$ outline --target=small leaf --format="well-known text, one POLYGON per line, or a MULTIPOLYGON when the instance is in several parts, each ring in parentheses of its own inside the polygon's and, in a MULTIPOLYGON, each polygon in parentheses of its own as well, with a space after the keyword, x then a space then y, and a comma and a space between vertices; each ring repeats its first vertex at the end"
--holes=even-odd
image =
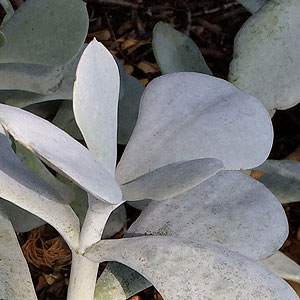
POLYGON ((79 62, 76 73, 76 79, 73 92, 73 108, 76 121, 90 150, 101 164, 114 176, 115 169, 117 150, 117 109, 119 96, 120 78, 117 65, 113 57, 107 49, 100 43, 94 40, 87 47, 83 53, 79 62))
POLYGON ((88 23, 88 17, 85 2, 78 0, 29 0, 24 3, 4 25, 2 29, 7 39, 7 43, 0 50, 0 63, 27 63, 49 65, 62 65, 68 63, 76 55, 83 44, 87 33, 88 23))
POLYGON ((161 70, 163 74, 179 72, 197 72, 212 75, 211 71, 207 65, 199 49, 195 43, 187 36, 171 27, 170 25, 162 22, 158 22, 155 26, 153 32, 153 51, 156 59, 161 70))
POLYGON ((136 179, 121 186, 124 201, 135 201, 147 199, 158 200, 164 200, 173 197, 186 191, 196 186, 202 182, 208 179, 224 168, 221 161, 214 159, 198 159, 200 160, 187 161, 171 164, 148 173, 136 179))
POLYGON ((1 299, 25 300, 37 300, 28 266, 21 249, 12 225, 1 209, 0 210, 0 283, 0 295, 1 299))
POLYGON ((97 161, 90 151, 63 131, 53 125, 47 121, 23 110, 2 104, 0 104, 0 122, 3 126, 14 138, 17 141, 41 158, 41 160, 57 171, 73 181, 92 194, 97 198, 110 203, 119 203, 122 197, 120 189, 114 179, 97 161))
POLYGON ((89 248, 86 253, 87 257, 94 261, 116 261, 126 265, 137 271, 153 284, 164 299, 201 299, 230 300, 234 299, 245 300, 255 300, 259 299, 270 300, 295 300, 299 299, 291 287, 284 281, 268 271, 258 263, 234 252, 210 244, 193 242, 189 240, 171 237, 140 237, 115 240, 103 240, 89 248))
POLYGON ((133 296, 137 293, 153 285, 137 272, 122 264, 114 262, 110 262, 100 276, 97 281, 95 292, 94 300, 125 300, 133 296))
POLYGON ((12 150, 2 127, 0 135, 0 197, 36 215, 57 229, 58 232, 64 237, 66 241, 71 247, 76 248, 79 237, 79 224, 78 219, 71 208, 63 202, 55 191, 43 181, 28 169, 27 169, 12 150))
POLYGON ((260 262, 270 270, 286 280, 288 280, 300 283, 300 266, 292 260, 282 253, 278 251, 274 254, 266 259, 260 262))
POLYGON ((229 80, 239 88, 244 91, 254 96, 261 101, 268 110, 279 109, 287 109, 299 103, 300 99, 300 79, 299 75, 300 63, 299 49, 300 47, 299 30, 300 26, 300 0, 286 0, 284 1, 270 1, 256 13, 246 21, 238 33, 235 39, 234 52, 234 58, 230 66, 229 80))
POLYGON ((273 138, 273 131, 270 116, 258 100, 242 92, 226 81, 202 74, 185 72, 165 75, 155 79, 146 87, 141 100, 138 120, 134 130, 116 170, 116 176, 119 183, 123 184, 154 170, 173 163, 204 158, 215 158, 222 161, 226 169, 247 169, 262 164, 270 152, 273 138))
POLYGON ((153 201, 145 208, 137 220, 129 229, 125 236, 156 235, 162 235, 189 238, 198 241, 205 241, 218 244, 256 260, 268 257, 280 248, 288 236, 288 226, 284 210, 272 193, 261 184, 238 171, 220 171, 220 172, 186 192, 161 202, 153 201))
POLYGON ((269 0, 238 0, 246 9, 252 13, 255 13, 257 11, 266 4, 269 0))

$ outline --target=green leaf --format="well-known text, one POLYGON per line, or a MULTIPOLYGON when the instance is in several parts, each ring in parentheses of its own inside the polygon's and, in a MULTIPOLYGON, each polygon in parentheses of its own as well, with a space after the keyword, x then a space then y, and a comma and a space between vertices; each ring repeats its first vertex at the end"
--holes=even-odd
POLYGON ((68 63, 76 55, 83 44, 87 33, 88 25, 88 16, 85 3, 80 0, 29 0, 24 3, 4 25, 2 29, 7 39, 7 43, 0 50, 0 63, 29 63, 47 65, 62 65, 68 63))
POLYGON ((116 261, 126 265, 137 271, 153 284, 160 293, 164 299, 199 299, 230 300, 234 299, 245 300, 255 300, 259 299, 270 300, 298 300, 299 298, 291 287, 284 281, 271 273, 258 263, 232 251, 203 242, 196 243, 189 240, 171 237, 139 237, 114 240, 103 240, 90 247, 86 253, 86 257, 96 262, 103 261, 116 261))
POLYGON ((80 59, 76 73, 76 79, 73 92, 73 109, 76 121, 82 133, 89 150, 93 153, 99 162, 114 176, 115 170, 117 151, 117 116, 120 81, 119 71, 116 63, 113 57, 107 49, 100 43, 94 40, 87 46, 80 59))
POLYGON ((269 0, 238 0, 246 9, 252 13, 255 13, 257 11, 266 4, 269 0))
POLYGON ((119 183, 123 184, 154 170, 173 163, 204 158, 215 158, 221 160, 226 169, 247 169, 262 164, 270 153, 273 137, 273 130, 269 115, 260 102, 256 99, 244 93, 226 81, 204 74, 188 72, 180 72, 161 76, 152 81, 146 88, 141 99, 138 119, 134 130, 117 167, 116 174, 119 183))
POLYGON ((187 36, 180 32, 176 30, 166 23, 160 22, 155 25, 153 32, 153 50, 155 57, 160 69, 163 74, 179 72, 197 72, 212 75, 211 71, 207 65, 199 49, 195 43, 187 36))
POLYGON ((25 300, 37 300, 28 266, 23 254, 11 223, 0 208, 0 281, 0 295, 1 299, 25 300))
POLYGON ((299 74, 300 64, 300 57, 298 49, 300 48, 299 28, 300 28, 300 0, 287 0, 283 1, 271 0, 251 17, 247 21, 242 27, 235 38, 234 53, 233 60, 230 66, 229 80, 239 88, 244 91, 254 96, 262 102, 266 108, 270 110, 277 109, 287 109, 299 103, 300 99, 300 78, 299 74))
POLYGON ((122 264, 114 262, 110 262, 100 276, 97 281, 95 292, 94 300, 125 300, 133 296, 137 293, 153 285, 137 272, 130 268, 122 264))
POLYGON ((161 235, 188 238, 199 242, 203 241, 220 245, 256 260, 265 258, 271 255, 281 247, 288 235, 288 226, 284 210, 272 193, 261 184, 250 177, 238 171, 220 171, 215 175, 192 188, 176 196, 163 201, 151 201, 138 218, 131 226, 126 234, 126 237, 146 235, 161 235))
POLYGON ((121 144, 126 145, 131 135, 137 120, 139 108, 140 100, 143 92, 145 88, 143 84, 134 77, 126 74, 123 67, 122 63, 117 60, 118 65, 120 74, 120 91, 118 107, 118 143, 121 144))
POLYGON ((3 32, 0 31, 0 48, 4 46, 6 42, 6 38, 3 32))
POLYGON ((43 119, 21 109, 1 104, 0 105, 0 122, 7 131, 19 142, 39 157, 44 162, 92 194, 98 199, 112 203, 121 203, 121 192, 119 186, 107 170, 98 163, 94 155, 78 142, 71 137, 66 133, 49 122, 43 119))

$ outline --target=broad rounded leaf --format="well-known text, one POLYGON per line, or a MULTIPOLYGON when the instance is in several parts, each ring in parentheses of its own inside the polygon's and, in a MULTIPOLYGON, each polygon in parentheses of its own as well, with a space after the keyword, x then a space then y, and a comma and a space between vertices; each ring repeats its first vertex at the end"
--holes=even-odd
POLYGON ((270 270, 286 280, 288 280, 300 283, 300 266, 292 260, 282 253, 278 251, 270 257, 260 262, 270 270))
POLYGON ((266 5, 250 18, 245 23, 235 38, 234 54, 234 58, 230 66, 229 80, 239 88, 244 91, 254 96, 262 102, 267 109, 287 109, 297 104, 300 100, 300 79, 299 75, 300 63, 300 57, 298 51, 300 47, 299 30, 300 26, 300 2, 297 0, 288 0, 282 1, 274 0, 270 0, 266 5))
POLYGON ((162 200, 173 197, 190 189, 211 177, 224 168, 221 161, 214 159, 201 159, 197 160, 187 161, 171 164, 148 173, 126 184, 121 186, 122 193, 124 201, 136 201, 145 199, 162 200))
POLYGON ((197 72, 212 75, 211 71, 207 65, 197 45, 186 35, 176 30, 167 23, 158 22, 153 29, 153 51, 157 62, 162 73, 165 74, 179 72, 197 72))
POLYGON ((137 272, 122 264, 114 262, 109 262, 107 266, 103 272, 100 276, 97 281, 95 292, 94 300, 125 300, 133 296, 139 292, 153 285, 137 272))
POLYGON ((47 121, 21 109, 12 107, 6 105, 0 104, 0 122, 3 126, 14 138, 17 141, 37 155, 47 164, 73 181, 92 194, 97 198, 101 199, 110 203, 119 203, 122 197, 120 189, 113 177, 109 174, 107 170, 101 166, 91 152, 67 134, 47 121))
POLYGON ((198 241, 205 241, 218 244, 256 260, 268 257, 280 248, 288 236, 288 225, 283 208, 270 191, 252 178, 237 171, 220 171, 219 173, 191 189, 173 198, 161 202, 153 201, 145 208, 139 218, 129 229, 126 236, 153 235, 162 235, 188 238, 198 241))
POLYGON ((86 256, 93 261, 117 261, 139 272, 156 287, 164 299, 168 300, 183 299, 197 299, 230 300, 234 299, 245 300, 255 300, 259 299, 270 300, 293 300, 300 299, 286 282, 274 275, 259 264, 243 256, 220 247, 204 243, 197 243, 184 239, 169 237, 140 237, 115 240, 103 240, 88 249, 86 256))
POLYGON ((7 42, 0 50, 0 63, 28 63, 48 65, 62 65, 68 63, 77 53, 84 42, 87 33, 88 25, 88 16, 85 3, 80 0, 30 0, 25 2, 3 26, 2 31, 6 36, 7 42))
POLYGON ((273 137, 273 131, 270 118, 263 106, 258 100, 242 92, 226 81, 202 74, 196 73, 176 73, 159 77, 151 82, 145 90, 141 100, 139 115, 136 126, 117 168, 117 179, 122 184, 163 166, 181 161, 205 158, 215 158, 222 161, 226 169, 247 169, 261 164, 267 157, 271 148, 273 137))
POLYGON ((37 300, 28 266, 21 249, 12 225, 5 215, 0 209, 0 282, 0 297, 4 300, 11 300, 9 299, 18 300, 37 300))
POLYGON ((118 65, 120 74, 120 91, 118 107, 118 143, 125 145, 127 144, 136 123, 138 115, 140 99, 145 88, 143 84, 134 77, 126 74, 123 67, 122 63, 117 60, 118 65))
POLYGON ((107 49, 100 43, 95 40, 88 45, 80 59, 76 73, 76 79, 73 92, 73 108, 76 121, 91 152, 95 155, 98 160, 110 173, 114 175, 115 169, 117 150, 117 117, 120 81, 119 71, 116 63, 113 57, 107 49))
POLYGON ((77 217, 69 205, 63 204, 63 202, 60 198, 58 193, 28 169, 24 165, 13 151, 11 148, 7 138, 3 133, 3 129, 1 126, 0 141, 0 197, 36 215, 54 227, 65 239, 68 244, 72 247, 77 247, 79 238, 79 222, 77 217))
POLYGON ((267 0, 238 0, 244 7, 252 13, 255 13, 257 11, 262 7, 269 1, 267 0))

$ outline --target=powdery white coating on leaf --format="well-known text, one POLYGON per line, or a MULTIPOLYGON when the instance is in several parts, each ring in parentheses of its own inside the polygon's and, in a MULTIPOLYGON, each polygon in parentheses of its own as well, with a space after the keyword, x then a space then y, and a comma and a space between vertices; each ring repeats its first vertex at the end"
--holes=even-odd
POLYGON ((289 285, 281 279, 274 275, 259 264, 237 253, 232 252, 224 248, 209 244, 192 242, 186 239, 170 237, 140 237, 115 240, 103 240, 88 249, 86 256, 95 261, 117 261, 138 271, 155 286, 165 300, 185 299, 200 300, 255 300, 259 299, 270 300, 295 300, 299 298, 289 285))
POLYGON ((234 54, 234 58, 230 66, 229 80, 239 88, 244 91, 254 96, 262 102, 267 109, 287 109, 297 104, 300 100, 300 78, 299 74, 300 64, 300 58, 298 49, 300 48, 299 30, 300 26, 300 0, 270 0, 266 5, 255 14, 247 20, 235 38, 234 54))
POLYGON ((9 299, 18 300, 37 300, 27 263, 24 257, 15 233, 13 228, 10 222, 0 209, 0 282, 0 297, 4 300, 11 300, 9 299))
POLYGON ((197 45, 186 35, 175 29, 167 23, 158 22, 153 29, 153 51, 157 62, 162 73, 165 74, 179 72, 197 72, 212 75, 211 71, 207 65, 197 45))
POLYGON ((120 84, 120 78, 117 65, 113 57, 107 49, 100 43, 95 40, 88 45, 80 59, 76 73, 76 79, 73 92, 73 108, 76 121, 90 150, 96 157, 99 162, 114 176, 115 170, 117 151, 117 122, 118 104, 120 84))
POLYGON ((77 217, 69 205, 63 204, 63 200, 61 200, 58 193, 23 165, 23 164, 12 150, 2 127, 1 126, 0 139, 0 197, 36 215, 54 227, 64 238, 71 247, 77 247, 79 236, 79 222, 77 217))
POLYGON ((269 1, 267 0, 238 0, 244 7, 252 13, 255 13, 257 11, 262 7, 269 1))
POLYGON ((145 199, 160 200, 164 200, 182 193, 190 189, 214 175, 221 170, 224 169, 222 162, 216 159, 198 159, 200 160, 185 161, 172 164, 166 166, 155 170, 144 175, 126 184, 121 186, 122 193, 124 201, 136 201, 145 199))
POLYGON ((268 257, 280 248, 288 236, 288 226, 284 210, 273 194, 260 183, 238 171, 220 171, 219 173, 193 188, 173 198, 161 202, 153 201, 146 207, 138 219, 128 230, 126 236, 157 235, 183 237, 198 241, 205 241, 218 244, 256 260, 268 257))
POLYGON ((273 132, 271 121, 267 112, 258 100, 242 92, 226 81, 202 74, 201 73, 177 73, 161 76, 152 81, 146 88, 141 100, 139 115, 136 126, 117 168, 116 175, 119 183, 125 183, 147 173, 171 163, 187 160, 191 160, 203 158, 215 158, 222 161, 226 169, 247 169, 261 164, 267 157, 272 146, 273 132))
POLYGON ((94 300, 125 300, 133 296, 139 292, 153 285, 137 272, 122 264, 114 262, 109 262, 107 266, 103 272, 100 276, 97 281, 94 300))
POLYGON ((262 264, 270 270, 286 280, 288 280, 300 283, 300 266, 292 260, 282 253, 278 251, 274 254, 266 259, 261 261, 262 264))
POLYGON ((79 0, 31 0, 25 2, 4 25, 2 30, 6 37, 6 43, 0 50, 0 63, 30 63, 56 66, 68 63, 77 53, 84 42, 88 28, 88 16, 85 3, 79 0), (68 12, 66 16, 65 12, 68 12))
POLYGON ((97 198, 101 199, 110 203, 119 203, 122 197, 120 189, 113 177, 109 174, 107 170, 100 165, 92 153, 82 145, 67 134, 47 121, 23 110, 2 104, 0 104, 0 122, 7 131, 20 143, 40 157, 44 162, 73 181, 92 194, 97 198))

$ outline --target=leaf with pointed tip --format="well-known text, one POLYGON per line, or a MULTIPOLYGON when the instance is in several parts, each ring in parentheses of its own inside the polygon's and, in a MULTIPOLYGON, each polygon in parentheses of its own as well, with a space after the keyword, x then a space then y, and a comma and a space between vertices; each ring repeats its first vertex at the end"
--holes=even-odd
POLYGON ((63 204, 63 200, 59 200, 59 194, 43 181, 23 165, 23 164, 11 148, 6 136, 5 136, 3 128, 1 126, 0 141, 0 197, 36 215, 57 229, 58 232, 64 237, 66 241, 71 247, 75 248, 77 245, 79 237, 79 223, 77 217, 69 205, 63 204))
POLYGON ((239 88, 244 91, 254 96, 262 102, 267 109, 287 109, 299 103, 300 99, 300 79, 298 70, 300 69, 300 57, 298 53, 300 46, 299 32, 300 22, 300 4, 299 0, 288 0, 284 1, 270 0, 267 4, 251 17, 247 21, 242 27, 235 39, 234 52, 234 58, 230 66, 229 80, 239 88))
POLYGON ((226 81, 202 74, 196 73, 175 73, 158 77, 147 86, 142 96, 139 115, 136 126, 116 170, 116 175, 119 183, 123 184, 156 169, 175 162, 205 158, 215 158, 222 161, 226 169, 247 169, 262 164, 267 157, 272 146, 273 132, 271 121, 269 115, 260 102, 256 99, 242 92, 226 81))
POLYGON ((20 248, 16 235, 10 221, 0 209, 0 282, 0 295, 1 299, 25 300, 37 300, 28 266, 20 248))
POLYGON ((41 158, 41 160, 76 183, 84 189, 92 194, 97 198, 110 203, 115 204, 120 202, 122 197, 119 186, 105 168, 100 165, 92 153, 82 145, 67 134, 47 121, 21 109, 1 104, 0 105, 0 122, 3 126, 14 138, 17 141, 37 155, 41 158))
POLYGON ((154 55, 162 73, 165 74, 179 72, 197 72, 212 75, 211 71, 207 65, 198 47, 189 37, 173 28, 173 27, 166 23, 158 22, 153 29, 153 40, 152 42, 154 55))
POLYGON ((162 235, 188 238, 218 244, 256 260, 268 257, 280 248, 288 236, 288 225, 283 208, 270 191, 252 178, 237 171, 220 171, 219 173, 189 190, 177 196, 161 202, 153 201, 146 207, 137 220, 129 229, 125 236, 156 235, 162 235))
POLYGON ((1 29, 6 36, 7 42, 0 50, 0 63, 27 63, 49 65, 53 66, 66 64, 76 55, 83 44, 87 33, 88 25, 88 16, 85 3, 79 0, 30 0, 25 2, 5 24, 1 29))
POLYGON ((107 266, 103 272, 100 276, 97 281, 95 292, 94 300, 125 300, 133 296, 137 293, 153 285, 137 272, 130 268, 122 264, 114 262, 109 262, 107 266))
POLYGON ((118 65, 120 74, 120 91, 118 107, 118 143, 125 145, 127 144, 136 123, 138 115, 140 99, 145 88, 143 84, 134 77, 126 74, 124 70, 122 63, 117 60, 118 65))
POLYGON ((171 164, 150 172, 136 179, 121 186, 122 193, 124 201, 136 201, 145 199, 160 200, 164 200, 173 197, 190 189, 211 177, 224 168, 224 167, 221 161, 216 159, 198 159, 200 160, 185 161, 171 164))
POLYGON ((269 1, 267 0, 238 0, 246 9, 252 13, 254 13, 260 9, 262 7, 269 1))
POLYGON ((117 150, 117 117, 120 81, 119 71, 116 63, 113 57, 107 49, 100 43, 94 40, 87 46, 80 59, 76 73, 76 79, 73 92, 73 108, 76 121, 82 133, 86 143, 91 152, 95 155, 98 160, 110 173, 114 175, 115 169, 117 150))
POLYGON ((286 282, 274 275, 258 263, 251 260, 242 255, 214 245, 203 243, 198 243, 185 239, 170 237, 140 237, 115 240, 103 240, 89 248, 86 253, 87 257, 94 261, 116 261, 126 265, 137 271, 153 284, 160 293, 164 299, 201 299, 230 300, 234 299, 245 300, 255 300, 259 299, 270 300, 298 300, 298 296, 286 282))
POLYGON ((61 105, 57 113, 52 121, 52 123, 60 128, 66 132, 74 138, 78 140, 83 140, 83 137, 81 132, 75 120, 73 110, 73 105, 72 101, 65 100, 61 105))
POLYGON ((27 232, 37 227, 44 225, 46 222, 33 214, 17 206, 10 202, 3 199, 0 199, 0 209, 2 208, 5 213, 8 217, 12 224, 16 232, 27 232))
POLYGON ((286 280, 288 280, 300 283, 300 266, 281 252, 277 251, 276 253, 269 257, 261 261, 262 264, 270 270, 286 280))
POLYGON ((300 202, 300 163, 296 161, 282 160, 267 160, 265 163, 255 168, 255 169, 264 173, 258 180, 271 190, 272 192, 281 203, 285 203, 300 202))

